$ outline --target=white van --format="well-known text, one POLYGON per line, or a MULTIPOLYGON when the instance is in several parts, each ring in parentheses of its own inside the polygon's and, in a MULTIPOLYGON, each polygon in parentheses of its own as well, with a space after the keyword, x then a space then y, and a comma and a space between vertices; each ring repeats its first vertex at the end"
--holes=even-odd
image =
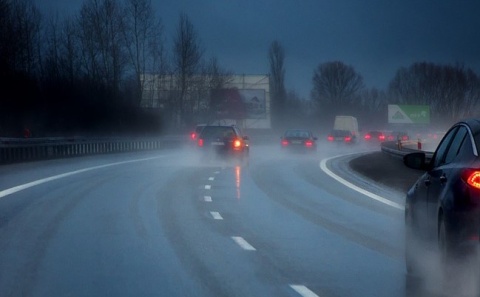
POLYGON ((336 116, 335 118, 333 130, 338 130, 349 131, 352 135, 354 139, 352 140, 354 141, 358 141, 359 137, 359 135, 358 122, 356 118, 352 116, 336 116))

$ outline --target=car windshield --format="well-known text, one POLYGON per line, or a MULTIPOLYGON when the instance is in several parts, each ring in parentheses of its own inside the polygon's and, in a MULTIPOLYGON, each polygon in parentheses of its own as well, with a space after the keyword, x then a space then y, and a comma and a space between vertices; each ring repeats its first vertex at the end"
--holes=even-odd
POLYGON ((0 297, 33 296, 169 296, 309 296, 387 296, 391 297, 480 296, 480 136, 480 0, 392 1, 373 0, 0 0, 0 297), (478 260, 463 250, 456 253, 458 246, 478 253, 478 260), (426 265, 415 271, 416 259, 426 259, 426 265), (423 241, 410 241, 412 233, 423 241), (448 138, 435 154, 445 134, 448 138), (465 215, 464 223, 456 220, 465 215))

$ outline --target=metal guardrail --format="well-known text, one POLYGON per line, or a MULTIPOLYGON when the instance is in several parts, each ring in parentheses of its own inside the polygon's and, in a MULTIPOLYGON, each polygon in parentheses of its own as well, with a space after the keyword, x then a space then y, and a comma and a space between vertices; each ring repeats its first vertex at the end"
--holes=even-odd
POLYGON ((409 153, 416 152, 424 152, 426 155, 426 159, 429 160, 433 157, 434 152, 420 150, 418 149, 414 149, 407 146, 412 144, 411 140, 407 142, 402 141, 400 147, 396 141, 386 141, 381 144, 381 149, 382 151, 391 155, 395 157, 402 158, 407 154, 409 153))
POLYGON ((137 151, 154 150, 178 145, 184 141, 184 137, 172 136, 171 137, 151 138, 54 138, 36 138, 28 139, 0 138, 0 164, 12 163, 29 161, 46 159, 50 159, 90 155, 137 151))

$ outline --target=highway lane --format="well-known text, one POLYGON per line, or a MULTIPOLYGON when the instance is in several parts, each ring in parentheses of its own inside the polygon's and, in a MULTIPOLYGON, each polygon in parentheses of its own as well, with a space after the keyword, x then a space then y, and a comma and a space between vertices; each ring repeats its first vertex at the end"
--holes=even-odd
MULTIPOLYGON (((339 183, 320 169, 320 159, 350 152, 336 149, 310 156, 280 154, 278 147, 260 146, 252 147, 249 165, 220 161, 205 163, 188 149, 58 160, 4 166, 0 167, 0 229, 0 296, 412 296, 405 273, 403 255, 403 211, 375 201, 339 183), (28 185, 11 194, 5 191, 19 185, 28 185), (28 182, 43 181, 37 185, 28 182)), ((345 175, 346 157, 330 161, 329 166, 340 174, 352 177, 351 173, 345 175)), ((401 203, 401 196, 389 198, 401 203)))

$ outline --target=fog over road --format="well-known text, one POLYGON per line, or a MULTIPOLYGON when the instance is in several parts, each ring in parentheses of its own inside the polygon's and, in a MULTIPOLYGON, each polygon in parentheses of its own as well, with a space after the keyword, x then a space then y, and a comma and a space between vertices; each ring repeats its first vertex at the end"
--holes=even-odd
POLYGON ((0 296, 349 296, 426 296, 426 292, 412 292, 405 273, 404 258, 404 231, 403 210, 372 199, 335 180, 321 169, 320 160, 343 154, 324 163, 328 169, 350 182, 403 206, 403 194, 384 188, 355 175, 347 165, 354 151, 350 148, 335 148, 324 151, 322 143, 316 155, 281 154, 278 146, 252 146, 249 164, 221 161, 204 162, 188 148, 144 153, 120 154, 0 166, 0 296))

